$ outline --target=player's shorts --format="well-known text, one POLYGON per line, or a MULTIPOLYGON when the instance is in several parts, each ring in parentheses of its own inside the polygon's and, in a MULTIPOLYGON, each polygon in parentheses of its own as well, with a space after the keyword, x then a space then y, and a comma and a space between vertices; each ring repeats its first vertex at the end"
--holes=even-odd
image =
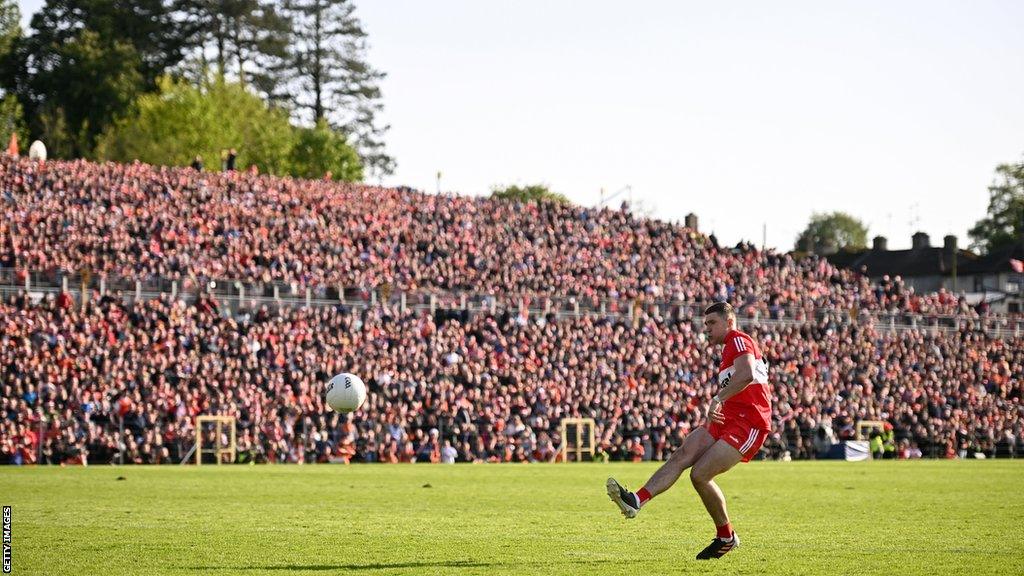
POLYGON ((723 424, 709 423, 706 427, 711 436, 717 440, 723 440, 738 450, 742 456, 742 462, 749 462, 758 452, 767 438, 769 432, 755 427, 740 418, 727 418, 723 424))

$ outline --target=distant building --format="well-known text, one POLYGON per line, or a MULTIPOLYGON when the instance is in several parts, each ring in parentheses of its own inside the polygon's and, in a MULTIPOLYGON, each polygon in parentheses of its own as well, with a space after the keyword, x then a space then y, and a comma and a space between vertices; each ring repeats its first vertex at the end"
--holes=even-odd
POLYGON ((919 232, 912 236, 912 248, 904 250, 888 250, 886 237, 874 237, 872 248, 855 251, 842 250, 827 256, 828 261, 837 266, 861 272, 876 280, 884 276, 901 276, 906 284, 919 293, 934 292, 942 288, 954 293, 964 293, 972 306, 983 300, 989 302, 994 311, 1017 313, 1024 311, 1024 292, 1024 275, 1019 270, 1019 262, 1024 262, 1024 241, 1013 246, 981 257, 971 251, 958 248, 956 236, 947 235, 942 247, 932 247, 927 233, 919 232))

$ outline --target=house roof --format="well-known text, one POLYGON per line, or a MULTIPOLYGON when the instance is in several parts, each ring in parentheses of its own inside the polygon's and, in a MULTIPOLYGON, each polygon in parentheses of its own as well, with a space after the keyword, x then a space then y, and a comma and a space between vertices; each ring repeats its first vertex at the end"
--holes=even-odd
MULTIPOLYGON (((826 257, 833 265, 859 271, 865 267, 869 276, 898 275, 905 277, 915 277, 939 275, 944 276, 952 274, 953 265, 953 254, 942 247, 928 247, 904 250, 883 250, 867 249, 859 251, 841 251, 826 257)), ((965 268, 974 266, 979 257, 971 251, 959 249, 956 253, 958 275, 968 273, 965 268)), ((1009 269, 1008 258, 1004 263, 1006 269, 1009 269)))
POLYGON ((1008 272, 1013 271, 1009 260, 1014 259, 1024 262, 1024 243, 1019 242, 1012 245, 1008 246, 976 259, 965 265, 958 265, 958 274, 978 274, 1008 272))

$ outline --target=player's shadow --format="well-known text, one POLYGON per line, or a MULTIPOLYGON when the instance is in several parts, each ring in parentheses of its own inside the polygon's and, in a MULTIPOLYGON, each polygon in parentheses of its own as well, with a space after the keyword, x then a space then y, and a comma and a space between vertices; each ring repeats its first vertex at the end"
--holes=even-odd
POLYGON ((354 571, 400 569, 405 568, 466 568, 489 567, 497 566, 497 563, 456 560, 452 561, 414 562, 379 563, 354 564, 310 565, 295 564, 270 566, 199 566, 190 568, 197 571, 222 570, 295 571, 301 570, 310 571, 354 571))
MULTIPOLYGON (((255 571, 359 571, 385 570, 411 568, 474 568, 504 566, 509 564, 498 562, 484 562, 465 560, 443 561, 376 563, 354 564, 334 564, 330 565, 318 564, 307 565, 297 564, 262 566, 194 566, 189 568, 196 571, 212 571, 221 570, 244 571, 250 570, 255 571)), ((576 560, 568 560, 575 565, 586 564, 616 564, 626 562, 621 560, 576 560)), ((526 564, 532 564, 548 566, 551 562, 543 563, 519 563, 520 568, 526 564)))

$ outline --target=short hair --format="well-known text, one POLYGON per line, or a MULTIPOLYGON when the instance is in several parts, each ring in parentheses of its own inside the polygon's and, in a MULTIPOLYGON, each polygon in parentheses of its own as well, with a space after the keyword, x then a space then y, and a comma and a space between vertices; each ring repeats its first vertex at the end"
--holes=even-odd
POLYGON ((735 310, 732 305, 727 302, 722 301, 716 302, 705 309, 704 314, 705 316, 716 313, 721 314, 728 318, 731 317, 735 318, 736 315, 735 310))

